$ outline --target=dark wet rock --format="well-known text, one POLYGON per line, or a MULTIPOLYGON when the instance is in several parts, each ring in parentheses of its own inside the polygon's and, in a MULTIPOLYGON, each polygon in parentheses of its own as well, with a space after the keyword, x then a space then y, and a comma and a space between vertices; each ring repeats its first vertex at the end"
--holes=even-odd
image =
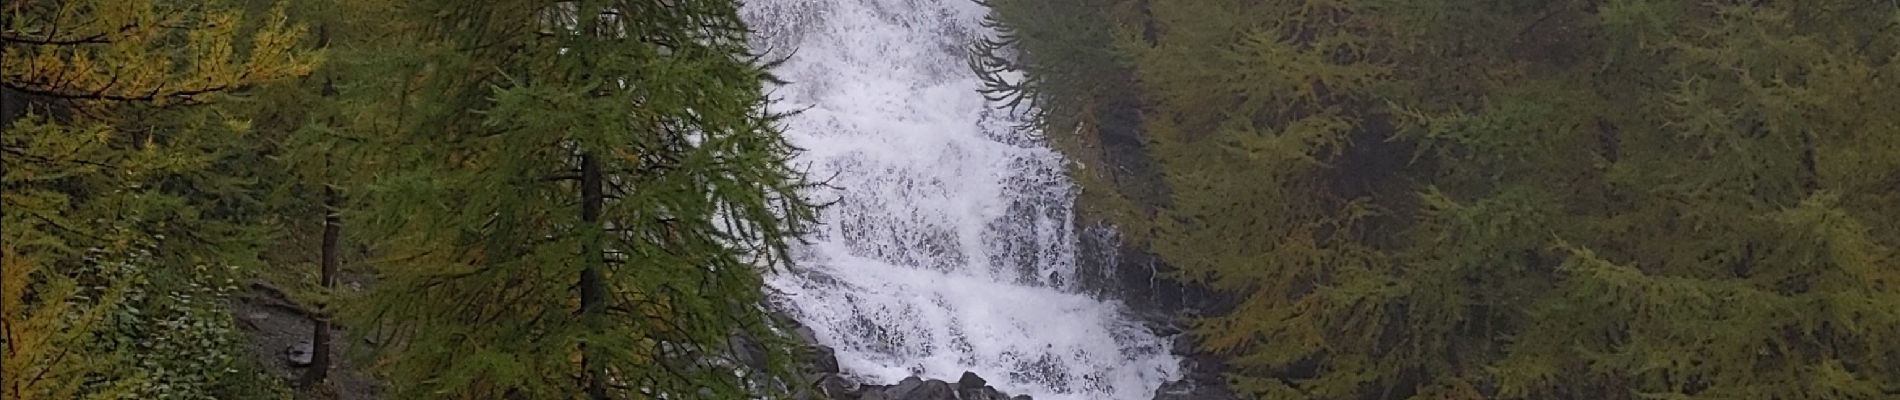
POLYGON ((949 383, 939 380, 926 380, 916 389, 907 394, 902 400, 958 400, 956 392, 949 383))
MULTIPOLYGON (((816 334, 812 329, 797 320, 791 315, 775 309, 770 314, 770 320, 782 332, 786 332, 795 358, 794 363, 800 373, 807 375, 810 382, 819 382, 824 376, 837 375, 842 372, 836 356, 836 350, 820 343, 816 334)), ((755 340, 745 333, 738 333, 732 339, 736 358, 749 367, 762 370, 765 366, 766 350, 761 341, 755 340)), ((851 386, 855 388, 857 382, 852 382, 851 386)))
MULTIPOLYGON (((1220 356, 1199 351, 1197 344, 1185 328, 1194 317, 1219 314, 1234 304, 1234 298, 1220 295, 1205 286, 1180 282, 1170 278, 1176 270, 1143 245, 1127 240, 1091 214, 1091 210, 1078 209, 1074 223, 1079 237, 1077 260, 1078 289, 1096 297, 1121 301, 1127 308, 1127 317, 1138 321, 1155 335, 1172 340, 1171 353, 1181 358, 1183 376, 1178 380, 1166 383, 1155 391, 1155 400, 1224 400, 1239 399, 1221 377, 1225 370, 1224 361, 1220 356)), ((1141 172, 1140 160, 1108 161, 1115 167, 1141 172)))
POLYGON ((986 380, 972 372, 965 371, 956 383, 958 400, 1009 400, 1009 396, 988 385, 986 380))
POLYGON ((1161 337, 1184 337, 1187 335, 1182 335, 1185 331, 1184 327, 1187 321, 1182 320, 1174 314, 1166 313, 1149 312, 1131 315, 1140 321, 1155 335, 1161 337))
POLYGON ((1227 371, 1221 357, 1196 350, 1200 343, 1190 335, 1178 335, 1173 340, 1174 352, 1181 357, 1183 378, 1165 383, 1156 390, 1154 400, 1237 400, 1241 398, 1226 383, 1222 376, 1227 371))
POLYGON ((744 365, 754 371, 763 371, 767 369, 768 359, 767 355, 768 351, 765 345, 745 334, 734 334, 730 340, 734 357, 744 365))
POLYGON ((957 394, 960 400, 1010 400, 1009 396, 999 391, 993 387, 985 385, 986 386, 963 388, 959 388, 957 394))
POLYGON ((800 325, 793 329, 792 330, 792 338, 796 340, 800 343, 809 344, 818 344, 817 334, 809 327, 800 325))
POLYGON ((958 389, 980 388, 987 385, 987 381, 971 371, 965 371, 958 380, 957 385, 958 389))
MULTIPOLYGON (((804 383, 795 390, 794 398, 808 400, 1034 400, 1028 395, 1011 396, 989 385, 987 380, 973 372, 966 371, 953 383, 940 380, 911 376, 893 384, 883 385, 856 381, 842 373, 834 349, 818 343, 816 335, 789 315, 775 312, 772 318, 782 332, 789 332, 789 337, 797 347, 798 365, 804 383)), ((747 364, 763 359, 764 351, 759 342, 740 335, 734 335, 735 357, 747 364)))
POLYGON ((1238 396, 1223 383, 1217 382, 1211 383, 1196 379, 1185 379, 1165 383, 1156 390, 1154 400, 1239 400, 1238 396))
POLYGON ((1198 315, 1207 310, 1220 308, 1227 300, 1202 285, 1185 284, 1169 277, 1177 270, 1140 244, 1128 243, 1110 228, 1096 224, 1079 209, 1074 223, 1079 237, 1077 252, 1074 288, 1098 298, 1120 300, 1138 319, 1172 325, 1174 316, 1187 315, 1198 315))
POLYGON ((840 373, 840 367, 836 358, 835 350, 827 346, 818 345, 806 346, 807 359, 810 365, 809 369, 813 372, 835 374, 840 373))
POLYGON ((987 384, 986 380, 973 373, 967 372, 955 384, 935 379, 925 379, 913 376, 891 385, 861 385, 855 392, 835 391, 829 393, 844 393, 843 396, 832 394, 830 398, 834 400, 1034 400, 1028 395, 1011 396, 987 384))
POLYGON ((846 398, 857 395, 861 389, 858 383, 838 375, 832 374, 822 374, 815 381, 814 387, 822 398, 837 399, 846 398))
POLYGON ((920 378, 913 376, 906 378, 886 389, 885 393, 895 400, 910 400, 908 396, 922 386, 924 381, 920 378))

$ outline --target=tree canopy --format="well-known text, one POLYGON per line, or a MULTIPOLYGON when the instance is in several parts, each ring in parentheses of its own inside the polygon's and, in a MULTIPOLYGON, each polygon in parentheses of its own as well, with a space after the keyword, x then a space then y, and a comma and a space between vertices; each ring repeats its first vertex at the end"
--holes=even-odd
POLYGON ((807 184, 787 163, 793 151, 773 126, 777 116, 764 111, 764 63, 746 49, 746 30, 731 2, 506 1, 474 6, 460 2, 438 2, 412 12, 449 16, 423 34, 429 53, 416 94, 418 127, 379 139, 401 144, 382 174, 361 193, 374 205, 346 219, 375 237, 382 278, 359 311, 360 326, 375 326, 391 338, 391 377, 401 396, 564 398, 736 398, 770 388, 745 374, 788 371, 782 346, 771 346, 771 368, 748 369, 729 341, 738 334, 771 339, 761 307, 763 270, 786 262, 787 246, 813 215, 798 192, 807 184))
MULTIPOLYGON (((1177 278, 1216 289, 1237 299, 1195 324, 1203 349, 1226 356, 1233 387, 1263 398, 1377 399, 1428 398, 1687 398, 1874 399, 1900 395, 1900 194, 1900 104, 1890 100, 1900 87, 1900 7, 1877 1, 1690 2, 1661 0, 1493 2, 1471 1, 995 1, 990 18, 1012 29, 1016 53, 979 63, 979 68, 1021 70, 1031 88, 992 86, 1060 112, 1102 101, 1095 87, 1133 82, 1131 113, 1167 194, 1151 216, 1121 222, 1152 233, 1151 249, 1180 270, 1177 278), (1107 47, 1116 53, 1091 71, 1049 64, 1040 57, 1107 47), (1054 9, 1116 23, 1115 34, 1097 34, 1053 22, 1079 18, 1054 9), (1132 80, 1096 79, 1113 73, 1132 74, 1132 80)), ((1049 134, 1084 143, 1113 134, 1068 115, 1043 115, 1049 134)), ((1085 189, 1129 198, 1130 189, 1084 181, 1085 189)))
POLYGON ((397 398, 735 398, 784 394, 794 382, 786 349, 764 313, 762 273, 788 264, 788 247, 813 219, 813 208, 799 193, 809 185, 788 163, 794 152, 765 108, 768 58, 750 52, 736 3, 727 1, 429 1, 213 2, 140 0, 7 1, 0 36, 4 41, 4 243, 0 243, 0 318, 5 346, 0 394, 7 398, 283 398, 285 385, 258 366, 232 309, 254 286, 282 290, 284 305, 310 317, 317 364, 302 380, 321 395, 332 341, 331 321, 373 344, 362 360, 397 398), (343 274, 366 288, 338 285, 343 274))
POLYGON ((293 48, 304 33, 279 10, 257 12, 144 0, 26 1, 1 5, 0 50, 0 122, 4 169, 0 202, 1 258, 0 322, 6 343, 0 395, 16 399, 151 396, 174 398, 241 398, 253 394, 255 371, 214 373, 248 365, 236 344, 224 296, 235 287, 236 269, 251 265, 259 244, 248 180, 228 161, 245 150, 243 119, 200 106, 217 102, 226 94, 266 82, 308 74, 321 55, 293 48))

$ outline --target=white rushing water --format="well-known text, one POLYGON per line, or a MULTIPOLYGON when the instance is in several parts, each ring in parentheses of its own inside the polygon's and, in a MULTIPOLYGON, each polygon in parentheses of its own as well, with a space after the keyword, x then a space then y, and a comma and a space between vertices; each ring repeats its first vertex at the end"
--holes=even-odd
POLYGON ((744 14, 758 32, 755 46, 771 55, 792 57, 774 72, 792 84, 775 89, 776 109, 804 111, 788 120, 785 127, 814 176, 837 188, 815 197, 838 202, 822 214, 823 226, 804 250, 797 270, 771 277, 780 305, 813 329, 823 343, 834 348, 845 372, 869 383, 893 383, 908 376, 953 380, 964 371, 975 371, 1003 391, 1048 400, 1148 399, 1159 384, 1177 378, 1179 361, 1170 354, 1167 342, 1120 314, 1118 306, 1065 290, 1074 270, 1076 237, 1069 222, 1074 189, 1061 172, 1061 157, 1012 128, 1015 121, 986 103, 965 63, 966 46, 981 33, 982 7, 969 0, 766 0, 747 3, 744 14))

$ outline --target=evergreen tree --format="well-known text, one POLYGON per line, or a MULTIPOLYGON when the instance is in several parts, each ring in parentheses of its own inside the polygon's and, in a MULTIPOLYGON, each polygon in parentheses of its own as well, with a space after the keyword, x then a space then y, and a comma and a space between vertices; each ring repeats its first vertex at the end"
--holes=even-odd
POLYGON ((1154 209, 1162 202, 1161 185, 1139 136, 1141 96, 1136 89, 1132 58, 1117 48, 1130 42, 1155 39, 1148 1, 1094 0, 993 0, 982 2, 990 11, 982 25, 998 32, 971 45, 971 67, 986 84, 981 92, 1010 111, 1026 114, 1026 132, 1039 133, 1046 143, 1070 156, 1069 171, 1084 189, 1078 201, 1090 217, 1115 222, 1136 239, 1144 241, 1154 209), (1142 27, 1141 31, 1131 32, 1116 27, 1142 27), (1032 24, 1014 24, 1009 21, 1037 21, 1032 24))
MULTIPOLYGON (((1154 248, 1187 279, 1235 296, 1232 306, 1202 320, 1194 331, 1207 350, 1226 355, 1234 388, 1262 398, 1384 399, 1427 398, 1623 399, 1628 398, 1883 398, 1900 395, 1900 332, 1895 183, 1900 183, 1900 111, 1881 94, 1894 92, 1900 6, 1864 1, 1702 3, 1658 0, 1595 2, 1315 1, 1234 2, 1211 0, 1158 3, 1145 7, 1153 25, 1123 24, 1121 48, 1133 61, 1145 104, 1141 118, 1170 195, 1155 219, 1154 248)), ((998 5, 995 15, 1015 31, 1074 28, 1027 19, 998 5)), ((1034 52, 1077 44, 1018 34, 1018 50, 1034 52)), ((1087 105, 1095 98, 1070 96, 1043 101, 1087 105)))
POLYGON ((813 216, 799 192, 807 184, 787 164, 793 152, 764 108, 765 66, 745 48, 747 31, 733 3, 720 1, 638 2, 611 1, 547 2, 504 1, 487 3, 438 2, 405 11, 440 20, 424 29, 413 120, 379 141, 395 152, 362 194, 368 207, 345 220, 372 241, 380 280, 368 296, 357 301, 355 326, 378 336, 397 397, 500 398, 740 398, 768 393, 761 372, 783 380, 785 355, 774 349, 766 360, 740 358, 728 342, 737 335, 776 339, 764 324, 761 270, 786 262, 786 246, 813 216))
POLYGON ((293 18, 316 26, 311 47, 322 50, 331 60, 303 79, 281 82, 253 92, 245 104, 263 138, 258 150, 262 157, 249 161, 261 167, 261 181, 272 182, 268 198, 282 245, 270 252, 268 259, 280 271, 268 279, 305 310, 311 321, 312 360, 297 383, 311 389, 325 382, 335 362, 334 310, 347 295, 336 291, 346 262, 361 264, 361 253, 344 254, 357 247, 346 244, 341 215, 346 208, 359 207, 347 195, 375 173, 376 160, 388 152, 374 148, 375 136, 393 131, 396 118, 408 107, 403 100, 405 76, 413 71, 416 60, 406 53, 417 44, 406 15, 392 11, 397 2, 377 0, 341 0, 297 3, 289 10, 293 18))
POLYGON ((0 41, 5 44, 0 79, 4 193, 0 193, 7 287, 3 324, 8 398, 68 398, 78 396, 236 397, 244 375, 227 372, 240 361, 225 296, 233 285, 234 268, 253 260, 256 242, 241 240, 256 232, 247 220, 246 182, 225 173, 232 155, 242 148, 243 121, 209 106, 220 94, 308 72, 317 58, 290 48, 302 32, 278 15, 264 15, 262 23, 242 24, 243 13, 232 9, 136 0, 14 1, 1 6, 0 41), (182 360, 175 353, 197 354, 182 360))

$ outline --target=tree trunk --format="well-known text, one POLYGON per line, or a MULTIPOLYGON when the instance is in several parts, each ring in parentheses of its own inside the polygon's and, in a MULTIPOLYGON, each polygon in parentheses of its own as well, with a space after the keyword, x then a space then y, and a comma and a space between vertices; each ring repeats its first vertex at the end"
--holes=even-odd
MULTIPOLYGON (((334 291, 339 259, 340 213, 342 205, 334 186, 325 179, 322 195, 323 226, 320 259, 319 284, 327 297, 334 291)), ((332 328, 326 300, 316 306, 313 321, 311 364, 302 378, 302 385, 306 388, 315 388, 325 380, 331 367, 332 328)), ((332 101, 338 93, 333 79, 325 78, 320 93, 325 101, 332 101)), ((328 24, 319 24, 316 47, 320 49, 327 48, 330 40, 328 24)), ((324 166, 326 179, 332 174, 330 159, 326 156, 324 166)), ((333 117, 326 121, 331 127, 336 125, 333 117)))
MULTIPOLYGON (((598 163, 591 154, 583 152, 580 157, 582 224, 583 229, 582 256, 585 264, 579 280, 580 302, 583 323, 590 325, 597 324, 604 306, 605 290, 601 268, 604 263, 600 235, 604 234, 598 225, 603 201, 601 175, 598 163)), ((584 383, 590 399, 606 399, 604 373, 589 355, 584 343, 581 352, 581 366, 585 374, 584 383)))
POLYGON ((1800 151, 1801 155, 1800 163, 1802 168, 1802 199, 1796 199, 1798 201, 1812 195, 1820 190, 1816 151, 1813 131, 1804 130, 1799 133, 1801 147, 1800 151))
MULTIPOLYGON (((320 270, 320 285, 327 293, 335 289, 339 263, 340 207, 338 195, 333 187, 326 185, 323 192, 324 225, 322 235, 320 270)), ((331 327, 326 303, 317 305, 316 315, 313 319, 312 362, 303 379, 303 383, 306 388, 314 388, 326 378, 332 363, 331 357, 331 327)))
POLYGON ((13 122, 23 116, 27 110, 28 99, 25 93, 5 88, 0 88, 0 129, 7 129, 11 127, 13 122))

